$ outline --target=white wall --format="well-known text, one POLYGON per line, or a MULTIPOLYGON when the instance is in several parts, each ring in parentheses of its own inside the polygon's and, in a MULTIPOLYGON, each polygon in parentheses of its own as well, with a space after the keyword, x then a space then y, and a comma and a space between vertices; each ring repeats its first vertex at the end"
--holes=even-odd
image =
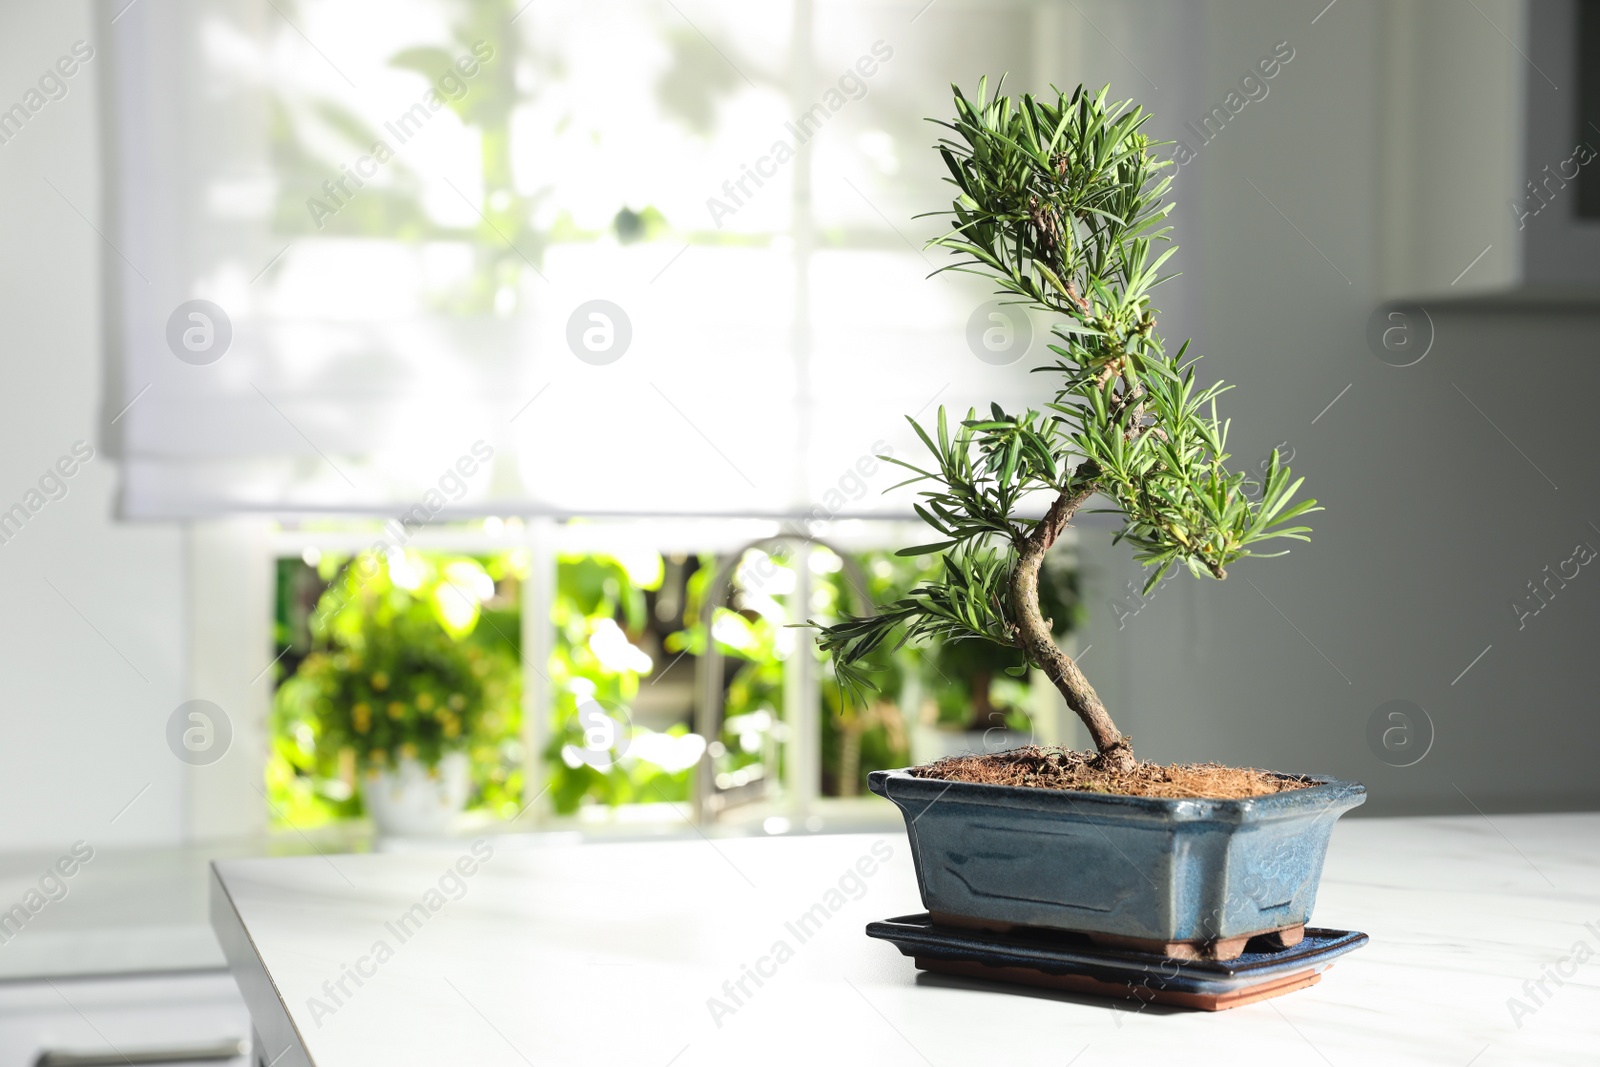
MULTIPOLYGON (((81 439, 95 445, 98 455, 68 481, 68 495, 43 507, 0 552, 0 672, 5 690, 0 712, 0 848, 56 848, 81 838, 93 844, 176 841, 181 834, 184 769, 163 741, 166 718, 183 698, 184 592, 181 533, 169 527, 115 525, 111 518, 115 470, 96 440, 101 372, 99 299, 102 261, 118 262, 81 213, 99 225, 96 59, 69 79, 66 97, 48 102, 0 152, 0 382, 0 508, 21 500, 46 469, 81 439)), ((87 2, 68 0, 47 4, 0 4, 0 108, 19 102, 40 76, 79 39, 97 45, 117 27, 93 22, 87 2)))

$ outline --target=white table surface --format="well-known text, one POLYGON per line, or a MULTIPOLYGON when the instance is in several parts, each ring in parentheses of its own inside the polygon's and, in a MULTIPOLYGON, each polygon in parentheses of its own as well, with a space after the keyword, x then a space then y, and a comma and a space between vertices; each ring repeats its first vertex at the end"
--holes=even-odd
POLYGON ((921 910, 904 834, 722 839, 648 844, 540 845, 537 838, 498 838, 488 861, 403 942, 389 924, 424 897, 470 843, 435 852, 241 860, 217 863, 212 918, 271 1061, 329 1066, 614 1064, 684 1067, 703 1064, 1122 1065, 1164 1054, 1186 1064, 1435 1064, 1478 1067, 1600 1063, 1600 814, 1345 820, 1336 828, 1314 922, 1367 931, 1372 943, 1336 962, 1318 985, 1275 1000, 1211 1015, 923 974, 894 948, 862 934, 868 921, 921 910), (708 1004, 780 942, 794 950, 734 1011, 715 1020, 708 1004), (851 897, 828 895, 875 846, 891 854, 851 897), (785 924, 818 903, 840 905, 821 932, 803 943, 785 924), (357 963, 371 975, 333 999, 324 988, 357 963), (1548 994, 1535 1005, 1523 983, 1543 977, 1548 994), (381 962, 372 954, 381 940, 393 953, 381 962), (1533 1010, 1513 1019, 1513 996, 1533 1010), (1579 942, 1596 958, 1576 963, 1579 942), (1572 976, 1550 980, 1558 961, 1572 976))

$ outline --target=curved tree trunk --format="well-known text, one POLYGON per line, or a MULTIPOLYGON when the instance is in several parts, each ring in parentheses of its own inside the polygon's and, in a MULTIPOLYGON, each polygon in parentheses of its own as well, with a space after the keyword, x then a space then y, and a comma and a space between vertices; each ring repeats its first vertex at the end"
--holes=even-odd
POLYGON ((975 670, 970 679, 970 686, 972 697, 972 708, 967 726, 967 730, 982 731, 994 726, 993 718, 996 709, 992 701, 990 692, 993 676, 989 671, 975 670))
POLYGON ((1062 492, 1020 546, 1018 560, 1010 581, 1011 603, 1017 628, 1016 640, 1031 662, 1039 666, 1087 727, 1099 754, 1099 761, 1109 769, 1126 771, 1135 763, 1131 742, 1117 729, 1102 702, 1075 662, 1056 645, 1048 623, 1043 618, 1038 603, 1038 575, 1045 555, 1061 535, 1074 513, 1094 492, 1093 484, 1062 492))

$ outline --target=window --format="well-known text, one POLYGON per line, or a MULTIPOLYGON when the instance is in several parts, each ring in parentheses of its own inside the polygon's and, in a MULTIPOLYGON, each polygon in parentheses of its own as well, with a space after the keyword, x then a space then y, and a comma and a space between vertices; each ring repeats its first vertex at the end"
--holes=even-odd
MULTIPOLYGON (((1010 70, 1012 88, 1043 87, 1050 45, 1034 31, 1050 5, 1035 1, 919 3, 545 0, 354 0, 336 5, 267 0, 181 0, 126 9, 114 40, 107 151, 115 192, 105 435, 120 459, 122 515, 147 520, 255 516, 277 528, 281 672, 313 652, 304 602, 338 559, 421 552, 469 559, 495 582, 483 609, 517 644, 520 724, 479 767, 487 815, 501 815, 514 791, 563 811, 582 799, 694 803, 703 818, 810 817, 813 803, 858 794, 865 768, 899 760, 914 738, 917 687, 853 719, 832 714, 816 665, 787 626, 843 595, 851 566, 876 579, 913 499, 875 458, 919 449, 903 415, 1029 396, 1028 360, 976 352, 968 338, 995 330, 989 292, 921 250, 937 223, 909 220, 949 199, 930 157, 951 76, 1010 70), (615 691, 656 760, 657 779, 571 761, 579 702, 615 691), (725 570, 733 584, 706 628, 687 614, 693 586, 725 570), (563 582, 621 567, 614 602, 576 604, 563 582), (584 662, 598 639, 621 658, 648 656, 649 671, 584 662), (627 560, 659 559, 655 589, 627 560), (692 734, 711 756, 687 771, 692 734)), ((353 810, 344 757, 279 751, 271 760, 275 801, 292 822, 353 810)), ((287 720, 276 744, 299 744, 287 720)))
MULTIPOLYGON (((358 569, 351 560, 371 547, 371 536, 351 529, 306 529, 278 534, 275 611, 281 655, 267 778, 270 803, 279 824, 303 828, 361 812, 356 756, 350 749, 351 705, 362 702, 356 728, 364 734, 392 698, 413 712, 415 685, 387 662, 346 663, 347 645, 329 635, 370 610, 369 593, 386 604, 401 584, 407 609, 449 623, 429 639, 461 641, 484 654, 488 721, 471 751, 478 819, 511 819, 532 799, 540 822, 682 821, 694 811, 702 820, 812 826, 859 817, 849 800, 862 795, 869 770, 906 764, 937 729, 976 731, 952 743, 999 745, 1054 725, 1027 681, 1003 673, 1015 663, 1003 650, 939 647, 883 655, 880 693, 860 708, 842 706, 796 621, 859 609, 863 591, 879 598, 906 593, 936 564, 869 546, 906 534, 878 523, 836 527, 813 542, 718 522, 710 542, 705 528, 578 524, 560 528, 494 520, 479 526, 432 529, 413 544, 381 550, 381 569, 358 569), (325 681, 329 671, 354 678, 361 694, 325 681), (587 734, 604 714, 607 732, 598 743, 587 734), (452 571, 458 590, 440 587, 452 571), (382 672, 381 693, 369 681, 382 672)), ((1053 558, 1054 615, 1068 632, 1077 609, 1070 557, 1053 558)), ((391 760, 410 736, 397 732, 391 760)))
MULTIPOLYGON (((117 317, 105 421, 123 460, 122 512, 139 518, 420 512, 432 520, 498 515, 807 515, 874 452, 914 446, 901 414, 1018 396, 1028 383, 1026 364, 975 360, 964 335, 989 294, 957 273, 924 280, 938 262, 919 248, 936 223, 904 221, 948 199, 935 167, 923 165, 936 131, 922 116, 946 101, 948 72, 1011 70, 1020 83, 1032 64, 1034 4, 790 4, 368 0, 337 5, 196 0, 129 10, 119 22, 111 145, 116 175, 117 317)), ((849 513, 909 515, 905 498, 851 500, 849 513)))

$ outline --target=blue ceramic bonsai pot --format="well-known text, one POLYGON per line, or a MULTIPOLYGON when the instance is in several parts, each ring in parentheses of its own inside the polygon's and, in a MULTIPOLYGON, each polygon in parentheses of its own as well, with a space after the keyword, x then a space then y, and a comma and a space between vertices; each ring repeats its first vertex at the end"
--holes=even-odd
POLYGON ((1269 932, 1295 930, 1310 918, 1332 828, 1339 815, 1365 801, 1364 785, 1330 778, 1310 778, 1310 787, 1243 799, 1172 799, 954 782, 893 770, 870 773, 869 788, 896 804, 904 815, 924 905, 937 922, 998 928, 1020 925, 1076 931, 1110 941, 1217 943, 1269 932))

